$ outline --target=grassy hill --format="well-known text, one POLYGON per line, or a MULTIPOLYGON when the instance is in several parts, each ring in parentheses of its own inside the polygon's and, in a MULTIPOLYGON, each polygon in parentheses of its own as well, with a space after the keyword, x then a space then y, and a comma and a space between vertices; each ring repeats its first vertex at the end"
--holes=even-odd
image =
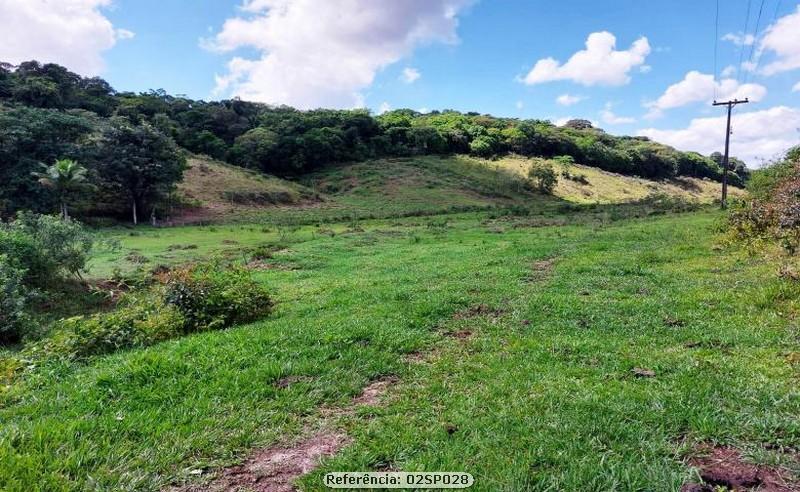
MULTIPOLYGON (((638 201, 655 194, 664 194, 699 203, 710 203, 719 196, 721 184, 712 181, 686 177, 664 181, 655 181, 612 173, 581 165, 569 166, 570 175, 585 178, 580 181, 565 178, 561 173, 567 169, 563 164, 552 162, 560 177, 553 196, 544 196, 529 189, 526 176, 531 160, 514 156, 493 160, 457 155, 448 157, 428 156, 380 159, 337 165, 303 176, 296 182, 266 175, 200 157, 190 158, 190 167, 179 189, 181 199, 191 205, 177 218, 179 223, 232 221, 247 222, 307 223, 434 214, 514 206, 522 206, 548 210, 566 202, 577 204, 617 204, 638 201)), ((732 196, 743 196, 743 190, 731 187, 732 196)))
POLYGON ((251 216, 267 207, 307 204, 317 199, 313 191, 299 184, 293 182, 217 161, 203 156, 193 156, 188 161, 188 168, 184 175, 184 179, 178 186, 178 197, 185 207, 178 217, 178 222, 190 222, 251 216))
MULTIPOLYGON (((709 203, 720 197, 721 184, 712 180, 683 177, 668 180, 656 181, 604 171, 598 168, 577 164, 567 165, 554 161, 550 161, 559 176, 558 183, 555 190, 555 196, 574 203, 599 203, 604 204, 629 202, 642 199, 654 193, 660 193, 702 203, 709 203), (583 176, 586 182, 566 178, 561 174, 566 170, 573 176, 583 176)), ((493 161, 486 161, 486 165, 499 167, 523 176, 527 173, 531 160, 512 156, 493 161)), ((729 187, 730 196, 742 196, 746 193, 739 188, 729 187)))

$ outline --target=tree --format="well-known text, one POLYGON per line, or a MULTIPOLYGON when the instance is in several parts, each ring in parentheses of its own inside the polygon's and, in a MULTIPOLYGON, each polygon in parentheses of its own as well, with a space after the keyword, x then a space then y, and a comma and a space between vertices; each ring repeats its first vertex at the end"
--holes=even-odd
POLYGON ((552 194, 553 191, 557 183, 557 176, 552 166, 546 162, 535 162, 530 168, 528 174, 529 177, 538 191, 544 194, 552 194))
POLYGON ((49 166, 42 164, 43 172, 36 172, 32 173, 42 185, 53 190, 58 198, 60 209, 60 214, 63 220, 69 220, 68 203, 71 194, 83 188, 87 188, 87 169, 71 159, 58 159, 54 164, 49 166))
POLYGON ((588 120, 582 119, 573 119, 568 121, 564 125, 564 127, 569 128, 575 129, 579 130, 592 129, 593 127, 592 123, 588 120))
POLYGON ((172 189, 182 179, 186 164, 186 159, 173 140, 147 123, 134 126, 125 120, 117 119, 104 134, 99 155, 98 170, 103 180, 120 190, 128 199, 133 223, 137 225, 139 212, 149 205, 154 216, 156 202, 172 189))

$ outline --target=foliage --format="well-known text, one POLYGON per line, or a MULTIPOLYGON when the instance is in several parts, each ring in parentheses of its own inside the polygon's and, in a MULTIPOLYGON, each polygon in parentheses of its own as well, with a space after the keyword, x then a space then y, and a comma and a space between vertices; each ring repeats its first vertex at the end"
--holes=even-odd
POLYGON ((114 311, 70 318, 56 323, 52 335, 25 350, 31 357, 62 357, 70 359, 80 359, 124 349, 147 346, 194 332, 220 329, 266 317, 272 310, 273 303, 264 286, 254 281, 249 271, 241 267, 229 266, 214 262, 206 264, 197 264, 160 275, 159 282, 149 285, 142 283, 143 289, 125 294, 114 311))
POLYGON ((14 211, 26 209, 38 212, 47 212, 54 209, 56 204, 54 198, 50 192, 38 184, 32 173, 40 170, 41 163, 46 162, 52 163, 61 158, 83 159, 87 154, 84 145, 93 128, 93 123, 85 117, 55 110, 26 107, 5 108, 0 105, 0 192, 0 215, 11 215, 14 211))
POLYGON ((123 120, 119 119, 114 121, 111 127, 104 133, 97 168, 100 178, 113 188, 119 188, 128 199, 134 224, 138 222, 138 214, 148 208, 155 214, 154 208, 159 200, 172 189, 182 178, 186 165, 186 158, 171 139, 147 123, 135 126, 123 120))
POLYGON ((24 273, 26 284, 45 287, 58 278, 64 276, 79 276, 81 271, 85 269, 87 259, 94 242, 92 236, 80 223, 73 221, 64 221, 55 216, 39 215, 27 212, 20 212, 14 221, 0 224, 0 254, 8 255, 9 260, 15 268, 21 269, 24 273))
POLYGON ((179 310, 166 304, 159 298, 146 295, 126 296, 122 306, 111 312, 101 313, 89 316, 68 318, 59 322, 54 326, 52 335, 29 348, 28 353, 32 356, 54 356, 72 359, 83 359, 91 356, 100 355, 123 349, 148 346, 161 341, 176 337, 183 333, 184 319, 179 310))
POLYGON ((42 172, 35 172, 33 174, 43 186, 52 189, 58 198, 60 207, 61 216, 65 220, 69 219, 67 204, 71 194, 86 187, 87 169, 71 159, 58 159, 53 165, 47 166, 42 164, 42 172))
POLYGON ((272 308, 271 298, 262 285, 253 280, 249 271, 242 267, 235 266, 223 267, 219 263, 196 264, 196 265, 168 272, 163 279, 165 285, 164 300, 169 305, 175 306, 185 318, 185 331, 194 331, 225 328, 232 325, 250 322, 268 315, 272 308))
POLYGON ((755 246, 767 241, 777 241, 789 255, 794 255, 800 248, 800 160, 795 149, 788 151, 785 158, 753 173, 748 188, 753 198, 748 202, 740 204, 732 209, 728 219, 728 226, 731 236, 735 239, 755 246))
POLYGON ((0 254, 0 344, 19 341, 29 329, 30 321, 26 308, 29 295, 28 291, 23 284, 24 270, 14 265, 8 258, 7 254, 0 254))
POLYGON ((528 174, 533 183, 535 188, 541 193, 546 194, 552 194, 555 188, 558 179, 555 171, 552 165, 545 161, 540 160, 534 162, 529 169, 528 174))

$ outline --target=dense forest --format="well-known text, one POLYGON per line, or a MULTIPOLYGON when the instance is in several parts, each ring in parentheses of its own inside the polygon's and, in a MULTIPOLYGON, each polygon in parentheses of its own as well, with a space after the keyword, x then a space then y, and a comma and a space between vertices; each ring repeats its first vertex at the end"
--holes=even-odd
MULTIPOLYGON (((103 78, 84 78, 58 65, 29 61, 16 66, 0 63, 0 217, 25 209, 40 212, 60 210, 67 215, 67 200, 83 215, 150 217, 163 213, 176 183, 180 181, 185 167, 185 151, 207 155, 240 166, 286 177, 301 175, 332 163, 388 156, 465 153, 487 158, 508 153, 541 157, 570 156, 577 162, 614 172, 654 179, 688 176, 720 180, 721 171, 719 152, 707 157, 693 152, 681 152, 643 137, 615 137, 593 126, 586 120, 573 120, 560 127, 543 120, 523 120, 447 110, 424 113, 403 109, 372 116, 367 109, 303 111, 238 100, 198 101, 156 90, 144 93, 116 92, 103 78)), ((733 158, 732 183, 741 185, 749 175, 744 164, 733 158)))

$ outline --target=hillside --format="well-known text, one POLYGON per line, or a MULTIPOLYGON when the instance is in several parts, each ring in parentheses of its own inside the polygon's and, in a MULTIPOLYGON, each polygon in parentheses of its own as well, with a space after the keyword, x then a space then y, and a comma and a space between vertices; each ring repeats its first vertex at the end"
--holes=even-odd
MULTIPOLYGON (((642 199, 652 194, 664 194, 702 203, 710 203, 719 198, 721 190, 721 183, 715 181, 690 177, 680 177, 657 181, 605 171, 597 168, 578 164, 566 165, 554 161, 550 161, 559 176, 558 183, 555 190, 555 196, 564 200, 576 203, 599 203, 604 204, 629 202, 642 199), (583 176, 587 182, 568 179, 563 176, 564 170, 573 176, 583 176)), ((530 160, 520 157, 511 156, 495 161, 487 161, 486 165, 499 167, 524 176, 530 165, 530 160)), ((740 197, 745 195, 744 190, 730 185, 729 192, 732 197, 740 197)))
POLYGON ((307 204, 316 201, 317 197, 313 191, 297 183, 220 162, 205 156, 195 156, 188 159, 183 181, 178 184, 177 189, 178 198, 183 206, 182 210, 176 218, 178 222, 193 222, 218 219, 245 218, 263 210, 267 207, 307 204))
MULTIPOLYGON (((531 161, 523 157, 514 156, 493 160, 457 155, 448 157, 429 156, 378 159, 337 165, 304 176, 296 182, 247 170, 205 157, 192 157, 183 181, 178 187, 180 201, 188 206, 174 219, 176 223, 267 220, 292 223, 433 214, 499 207, 518 206, 547 209, 564 202, 579 204, 616 204, 638 201, 655 194, 664 194, 699 203, 710 203, 719 196, 720 184, 713 181, 686 177, 656 181, 613 173, 582 165, 570 165, 570 175, 586 177, 584 182, 563 177, 564 165, 551 161, 559 176, 554 196, 542 196, 528 187, 526 174, 531 161)), ((743 196, 743 190, 731 186, 731 196, 743 196)))

